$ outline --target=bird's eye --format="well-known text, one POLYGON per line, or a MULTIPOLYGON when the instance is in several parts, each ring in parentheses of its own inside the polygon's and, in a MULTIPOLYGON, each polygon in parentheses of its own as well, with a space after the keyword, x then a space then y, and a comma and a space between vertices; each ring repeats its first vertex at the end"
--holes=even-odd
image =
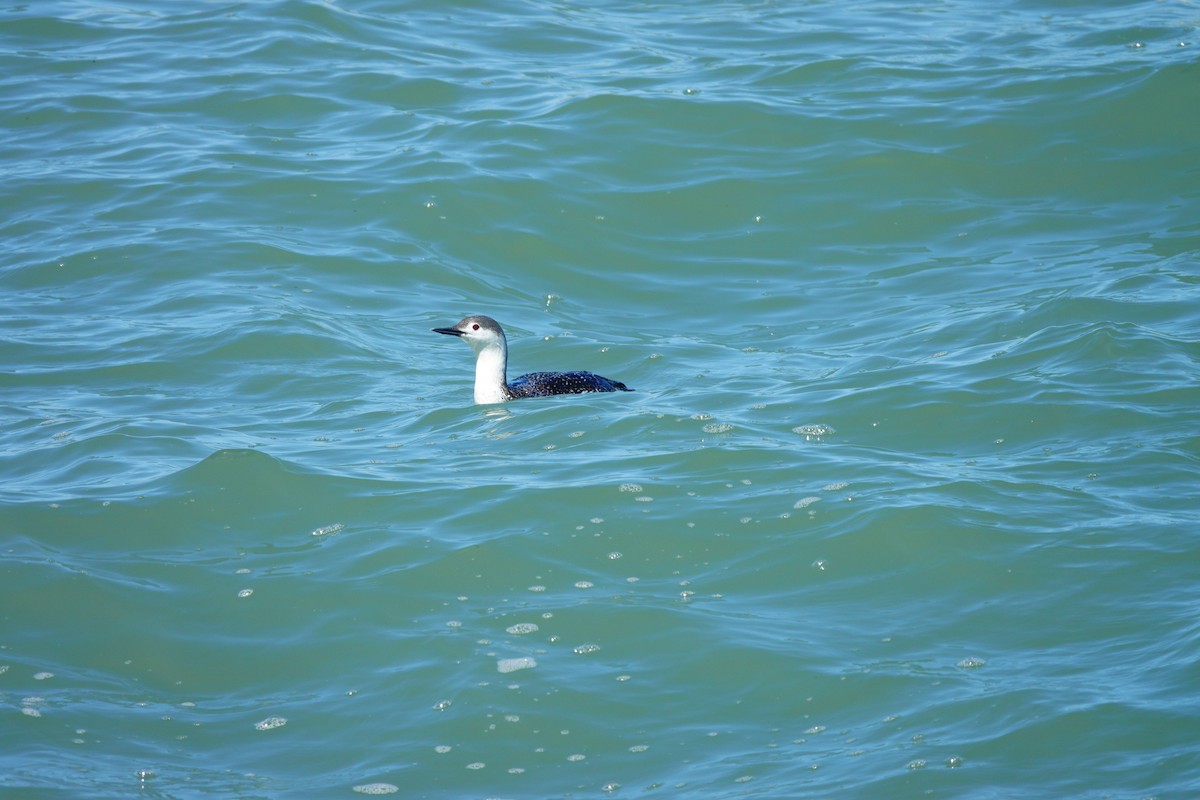
POLYGON ((480 328, 479 324, 473 324, 472 327, 473 330, 479 330, 480 328))

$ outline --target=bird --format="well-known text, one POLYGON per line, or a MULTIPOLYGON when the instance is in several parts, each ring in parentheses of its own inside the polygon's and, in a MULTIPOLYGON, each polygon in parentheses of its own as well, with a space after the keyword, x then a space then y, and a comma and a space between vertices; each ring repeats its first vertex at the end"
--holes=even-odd
POLYGON ((482 315, 472 315, 464 318, 452 327, 432 328, 433 332, 458 337, 470 345, 476 356, 476 371, 474 391, 475 404, 494 404, 522 398, 593 392, 633 391, 623 383, 585 371, 528 373, 508 382, 506 377, 507 355, 507 343, 503 329, 493 318, 482 315))

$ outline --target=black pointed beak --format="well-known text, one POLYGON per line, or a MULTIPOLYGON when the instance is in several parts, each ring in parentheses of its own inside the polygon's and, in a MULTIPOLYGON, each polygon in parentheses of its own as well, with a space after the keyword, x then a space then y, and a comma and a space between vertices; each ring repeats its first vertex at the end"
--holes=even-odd
POLYGON ((463 332, 455 328, 435 328, 431 330, 437 333, 456 336, 462 336, 463 332))

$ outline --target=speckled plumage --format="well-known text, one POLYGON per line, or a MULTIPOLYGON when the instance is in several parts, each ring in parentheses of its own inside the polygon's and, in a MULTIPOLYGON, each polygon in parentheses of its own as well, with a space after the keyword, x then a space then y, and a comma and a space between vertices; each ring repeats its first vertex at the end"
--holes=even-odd
POLYGON ((512 399, 592 392, 633 391, 624 384, 587 371, 555 372, 539 372, 522 375, 509 383, 506 378, 507 344, 503 330, 495 320, 486 316, 477 315, 466 317, 451 328, 433 328, 434 332, 460 337, 471 346, 476 355, 476 377, 474 393, 475 402, 480 404, 504 402, 512 399))
POLYGON ((508 384, 508 388, 514 398, 597 392, 632 391, 622 383, 585 371, 574 371, 570 372, 538 372, 520 376, 508 384))

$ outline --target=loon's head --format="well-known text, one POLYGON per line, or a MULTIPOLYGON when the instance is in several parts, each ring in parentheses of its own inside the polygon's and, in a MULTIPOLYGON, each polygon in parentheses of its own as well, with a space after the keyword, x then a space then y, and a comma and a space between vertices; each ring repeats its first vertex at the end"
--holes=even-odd
POLYGON ((496 348, 506 352, 506 337, 500 325, 493 319, 487 316, 479 315, 467 316, 452 327, 431 329, 435 332, 459 337, 468 343, 476 354, 489 348, 496 348))

